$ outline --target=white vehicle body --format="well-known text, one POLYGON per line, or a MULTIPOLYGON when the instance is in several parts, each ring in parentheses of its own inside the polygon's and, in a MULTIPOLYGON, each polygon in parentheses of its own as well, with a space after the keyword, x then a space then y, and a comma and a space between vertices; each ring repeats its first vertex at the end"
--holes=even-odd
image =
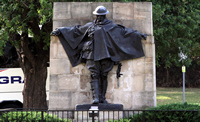
MULTIPOLYGON (((21 68, 5 68, 1 69, 0 67, 0 109, 3 108, 21 108, 23 105, 23 97, 22 93, 24 85, 24 75, 21 68)), ((47 100, 49 100, 49 67, 48 69, 48 73, 46 85, 47 100)))

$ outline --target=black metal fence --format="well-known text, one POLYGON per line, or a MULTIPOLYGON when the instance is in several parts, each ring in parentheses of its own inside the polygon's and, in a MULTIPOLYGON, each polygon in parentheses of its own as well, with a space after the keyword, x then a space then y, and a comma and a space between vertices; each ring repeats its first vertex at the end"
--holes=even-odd
POLYGON ((189 110, 191 111, 185 110, 169 110, 171 111, 163 110, 133 110, 113 111, 94 111, 96 110, 88 111, 67 110, 52 110, 32 109, 17 109, 19 110, 13 109, 0 109, 0 122, 157 122, 161 121, 165 122, 172 121, 181 121, 179 122, 186 121, 196 121, 198 112, 197 110, 189 110))

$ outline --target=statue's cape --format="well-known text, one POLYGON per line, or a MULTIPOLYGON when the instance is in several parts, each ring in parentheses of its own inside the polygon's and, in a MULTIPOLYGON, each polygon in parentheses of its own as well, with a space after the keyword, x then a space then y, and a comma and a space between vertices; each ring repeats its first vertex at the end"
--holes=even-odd
MULTIPOLYGON (((141 41, 142 37, 142 34, 135 30, 129 28, 123 27, 125 26, 115 24, 110 20, 108 20, 99 26, 102 26, 102 29, 95 31, 94 36, 94 60, 96 61, 107 58, 111 58, 114 61, 119 61, 138 58, 144 56, 144 54, 141 41)), ((88 28, 89 28, 94 25, 94 22, 89 22, 91 23, 88 23, 83 26, 78 25, 73 27, 67 27, 59 28, 61 34, 58 36, 61 43, 68 56, 69 59, 73 67, 81 63, 85 63, 85 60, 81 58, 82 52, 83 43, 88 39, 87 34, 88 28)))

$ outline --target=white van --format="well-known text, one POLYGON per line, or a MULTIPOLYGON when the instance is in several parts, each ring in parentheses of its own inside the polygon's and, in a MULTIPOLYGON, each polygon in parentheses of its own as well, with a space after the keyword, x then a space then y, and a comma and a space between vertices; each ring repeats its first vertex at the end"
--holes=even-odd
MULTIPOLYGON (((24 75, 21 68, 5 68, 1 69, 0 67, 0 109, 9 108, 22 108, 23 106, 23 97, 22 93, 24 85, 24 75)), ((49 96, 49 67, 48 69, 48 73, 46 87, 47 98, 47 102, 48 104, 49 96)))

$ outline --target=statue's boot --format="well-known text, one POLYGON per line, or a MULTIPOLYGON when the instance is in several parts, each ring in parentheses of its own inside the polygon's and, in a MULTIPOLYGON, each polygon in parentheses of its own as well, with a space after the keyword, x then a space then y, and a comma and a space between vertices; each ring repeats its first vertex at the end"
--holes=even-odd
POLYGON ((98 104, 99 102, 99 83, 98 79, 92 79, 90 83, 91 83, 91 89, 93 93, 93 104, 98 104))
POLYGON ((106 101, 106 97, 105 97, 107 89, 107 84, 108 84, 107 80, 107 76, 106 78, 102 78, 101 81, 100 90, 101 88, 100 92, 101 90, 100 97, 100 103, 103 103, 105 104, 109 103, 106 101))

